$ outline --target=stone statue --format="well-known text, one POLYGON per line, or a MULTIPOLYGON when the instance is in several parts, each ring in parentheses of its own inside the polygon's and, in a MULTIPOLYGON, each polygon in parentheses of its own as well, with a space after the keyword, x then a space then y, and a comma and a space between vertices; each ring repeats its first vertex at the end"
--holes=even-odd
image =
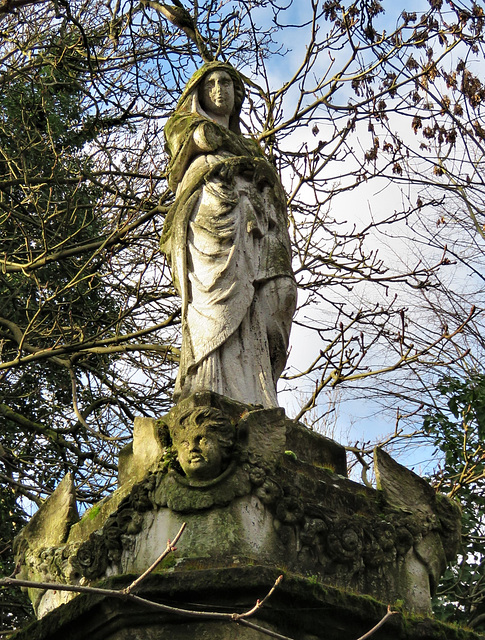
POLYGON ((162 250, 170 260, 174 283, 182 299, 182 348, 180 366, 174 394, 176 402, 198 391, 213 391, 246 404, 259 404, 266 408, 277 407, 276 383, 286 364, 290 327, 296 303, 296 285, 292 271, 285 196, 277 174, 255 141, 241 136, 239 118, 245 91, 241 76, 229 63, 211 62, 199 69, 188 82, 175 111, 165 126, 166 147, 169 157, 169 185, 176 195, 175 201, 166 219, 161 244, 162 250))

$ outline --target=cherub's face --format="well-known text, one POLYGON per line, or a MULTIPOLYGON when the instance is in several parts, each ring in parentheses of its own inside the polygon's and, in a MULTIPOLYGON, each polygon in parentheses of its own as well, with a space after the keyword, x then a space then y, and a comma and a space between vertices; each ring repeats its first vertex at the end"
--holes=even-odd
POLYGON ((188 426, 175 436, 174 443, 177 450, 177 456, 179 464, 186 475, 189 479, 200 480, 208 480, 216 477, 221 474, 222 466, 222 456, 219 443, 215 434, 208 430, 205 426, 188 426))
POLYGON ((215 114, 221 116, 230 116, 233 110, 235 97, 234 92, 234 84, 230 75, 226 72, 222 70, 215 70, 206 76, 203 82, 200 99, 203 107, 206 112, 215 114))

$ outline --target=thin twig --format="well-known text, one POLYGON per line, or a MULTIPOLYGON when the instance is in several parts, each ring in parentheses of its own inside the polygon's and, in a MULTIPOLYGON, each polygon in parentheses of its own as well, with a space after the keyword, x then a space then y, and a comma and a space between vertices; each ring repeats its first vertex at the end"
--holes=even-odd
MULTIPOLYGON (((272 595, 277 587, 283 581, 283 575, 279 576, 267 594, 262 600, 258 599, 252 608, 242 613, 227 613, 212 611, 198 611, 176 607, 148 600, 131 593, 157 566, 167 555, 175 550, 175 546, 185 529, 186 523, 183 523, 173 541, 168 540, 166 549, 147 570, 127 587, 121 590, 55 583, 47 583, 18 579, 14 577, 7 577, 0 579, 0 586, 16 586, 91 594, 107 596, 137 603, 165 613, 189 617, 227 621, 246 626, 268 636, 281 640, 292 640, 291 638, 247 620, 251 616, 262 607, 272 595)), ((366 640, 370 637, 393 615, 397 614, 389 606, 386 615, 369 631, 357 640, 366 640)))
POLYGON ((255 613, 266 601, 273 593, 278 585, 280 584, 283 579, 283 575, 280 575, 276 580, 274 584, 266 596, 260 602, 259 598, 253 608, 246 612, 242 614, 236 614, 238 613, 233 614, 234 620, 238 620, 249 617, 255 613))
POLYGON ((385 616, 369 631, 362 636, 356 640, 366 640, 374 634, 379 628, 385 624, 390 617, 398 613, 397 611, 391 611, 390 605, 388 605, 387 612, 385 616))
MULTIPOLYGON (((183 616, 226 620, 238 622, 240 618, 247 616, 249 612, 241 614, 206 611, 197 611, 188 609, 184 609, 164 604, 151 601, 131 593, 126 593, 124 589, 120 590, 86 586, 78 585, 71 585, 60 583, 39 582, 8 577, 5 577, 0 580, 0 587, 5 586, 16 586, 48 590, 76 592, 113 597, 127 601, 132 601, 165 612, 183 616)), ((264 599, 265 601, 269 597, 269 593, 264 599)), ((273 586, 270 593, 274 590, 273 586)))
POLYGON ((152 601, 130 593, 159 563, 166 555, 174 550, 174 545, 182 534, 185 527, 185 522, 172 542, 168 541, 166 549, 152 566, 125 589, 119 590, 58 583, 38 582, 10 577, 0 578, 0 586, 14 586, 62 591, 100 595, 107 597, 112 597, 140 604, 162 612, 187 617, 228 621, 246 625, 266 635, 284 640, 292 640, 292 639, 260 626, 254 623, 250 623, 244 619, 255 613, 267 600, 272 594, 277 586, 281 583, 283 576, 279 576, 266 596, 261 601, 257 600, 256 605, 242 614, 211 611, 198 611, 176 607, 152 601))
POLYGON ((294 640, 293 638, 283 635, 269 629, 264 628, 246 619, 238 619, 237 623, 264 633, 264 634, 279 640, 294 640))
POLYGON ((173 541, 168 540, 166 548, 153 564, 141 575, 136 579, 127 587, 122 591, 127 594, 128 594, 140 584, 160 563, 168 554, 176 550, 176 545, 182 534, 186 526, 185 521, 181 526, 173 541))

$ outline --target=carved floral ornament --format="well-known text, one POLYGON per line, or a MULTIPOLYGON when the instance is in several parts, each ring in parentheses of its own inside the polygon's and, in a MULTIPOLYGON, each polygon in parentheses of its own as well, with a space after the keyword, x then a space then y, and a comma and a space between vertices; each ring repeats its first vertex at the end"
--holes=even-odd
MULTIPOLYGON (((322 459, 310 457, 309 451, 316 441, 303 427, 286 418, 282 409, 263 409, 242 404, 212 393, 198 393, 181 402, 150 431, 161 446, 157 450, 162 452, 160 461, 108 514, 84 543, 75 536, 66 544, 41 549, 27 548, 23 560, 28 575, 72 583, 85 584, 118 572, 130 571, 134 552, 147 544, 147 531, 157 531, 173 519, 197 520, 203 529, 227 510, 235 542, 229 554, 237 556, 245 520, 238 521, 239 514, 253 513, 264 522, 264 539, 291 571, 318 577, 330 584, 345 585, 377 597, 399 593, 402 576, 418 567, 427 588, 435 583, 447 560, 455 553, 459 530, 452 504, 445 499, 435 499, 434 493, 423 499, 413 511, 386 498, 385 494, 356 484, 322 466, 322 459)), ((192 558, 192 547, 180 548, 180 558, 192 558)), ((217 534, 208 550, 218 556, 217 534)))
MULTIPOLYGON (((243 405, 232 403, 228 407, 204 405, 205 395, 196 402, 192 400, 181 403, 158 423, 166 452, 159 468, 137 484, 100 531, 94 533, 78 550, 75 564, 89 580, 102 576, 110 564, 120 562, 125 536, 135 536, 143 529, 144 513, 167 508, 178 513, 203 512, 215 506, 222 507, 243 496, 254 495, 272 515, 274 527, 284 548, 299 564, 330 575, 365 575, 367 571, 380 573, 388 566, 406 555, 414 545, 439 527, 439 523, 424 520, 397 509, 380 510, 367 496, 354 503, 355 513, 348 515, 349 504, 343 509, 342 496, 332 497, 337 477, 326 471, 326 508, 303 494, 297 480, 299 464, 284 452, 284 432, 287 421, 281 411, 274 410, 271 422, 275 428, 276 437, 270 439, 264 419, 267 410, 248 411, 243 405), (276 451, 273 440, 278 440, 278 414, 280 421, 280 450, 276 451)), ((312 494, 317 495, 323 479, 312 481, 312 494)))

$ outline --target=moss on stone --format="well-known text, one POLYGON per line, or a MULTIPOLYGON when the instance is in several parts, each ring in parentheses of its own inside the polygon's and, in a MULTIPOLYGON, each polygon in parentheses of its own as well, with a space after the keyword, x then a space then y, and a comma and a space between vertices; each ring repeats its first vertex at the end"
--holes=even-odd
MULTIPOLYGON (((326 640, 337 640, 343 637, 358 637, 373 627, 386 613, 387 605, 371 597, 358 595, 348 590, 323 585, 313 576, 303 577, 273 566, 258 565, 213 569, 195 568, 152 574, 137 588, 137 595, 149 599, 186 607, 191 602, 198 602, 204 609, 229 611, 251 606, 258 599, 264 597, 277 576, 283 572, 284 578, 272 596, 251 620, 269 624, 279 632, 299 640, 309 635, 326 640)), ((180 624, 180 618, 164 617, 129 602, 84 594, 12 636, 10 640, 79 640, 92 636, 95 629, 97 638, 103 638, 102 627, 104 620, 110 631, 110 640, 126 637, 111 631, 117 619, 124 621, 124 626, 133 624, 141 631, 133 638, 170 636, 171 623, 180 624)), ((427 617, 400 612, 388 621, 378 637, 402 640, 479 640, 480 636, 468 630, 442 623, 427 617)), ((99 584, 111 589, 121 589, 132 581, 135 576, 125 575, 110 579, 99 584)), ((227 638, 234 638, 234 627, 228 623, 227 638)), ((191 638, 191 621, 187 618, 187 639, 191 638)))

